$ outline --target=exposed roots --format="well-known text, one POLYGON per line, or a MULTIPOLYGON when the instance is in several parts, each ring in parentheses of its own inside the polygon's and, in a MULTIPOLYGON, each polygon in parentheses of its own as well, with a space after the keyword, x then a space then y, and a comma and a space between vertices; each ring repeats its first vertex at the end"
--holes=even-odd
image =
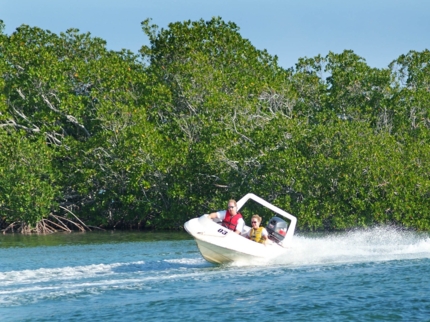
POLYGON ((75 215, 70 211, 62 207, 65 210, 73 216, 74 220, 69 219, 65 217, 56 215, 51 213, 48 217, 41 220, 34 226, 28 224, 23 222, 14 222, 1 231, 4 235, 8 232, 12 233, 33 234, 31 233, 42 234, 50 234, 56 232, 72 232, 72 230, 77 230, 83 232, 92 230, 86 225, 75 215))

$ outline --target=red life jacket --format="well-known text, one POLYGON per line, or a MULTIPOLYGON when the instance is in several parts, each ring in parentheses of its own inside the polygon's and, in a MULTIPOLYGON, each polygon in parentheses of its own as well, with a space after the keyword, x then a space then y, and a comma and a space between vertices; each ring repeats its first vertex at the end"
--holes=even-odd
POLYGON ((235 231, 239 220, 243 216, 239 213, 238 212, 235 216, 231 216, 230 212, 227 209, 225 217, 222 222, 222 226, 223 226, 231 230, 235 231))

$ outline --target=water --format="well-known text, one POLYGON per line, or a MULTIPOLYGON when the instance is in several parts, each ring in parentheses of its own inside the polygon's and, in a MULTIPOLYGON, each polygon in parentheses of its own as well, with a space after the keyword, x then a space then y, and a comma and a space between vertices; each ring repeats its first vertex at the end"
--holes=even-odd
POLYGON ((255 319, 261 321, 430 321, 430 235, 400 231, 390 228, 378 228, 372 230, 330 235, 299 235, 295 237, 288 257, 263 265, 247 263, 220 266, 211 264, 202 259, 194 242, 186 234, 110 233, 62 234, 47 236, 0 236, 0 321, 9 321, 241 321, 245 319, 255 319))

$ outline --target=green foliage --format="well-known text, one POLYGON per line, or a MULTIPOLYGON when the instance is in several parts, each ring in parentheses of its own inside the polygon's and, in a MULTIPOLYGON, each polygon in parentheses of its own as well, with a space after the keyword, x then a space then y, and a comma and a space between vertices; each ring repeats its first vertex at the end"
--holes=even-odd
MULTIPOLYGON (((429 129, 430 125, 430 54, 428 50, 402 55, 385 69, 369 68, 364 59, 349 51, 299 59, 294 69, 285 70, 278 66, 277 57, 257 48, 241 36, 237 25, 218 18, 171 23, 166 29, 160 29, 148 20, 142 22, 142 30, 149 37, 150 45, 142 47, 138 56, 128 51, 115 52, 107 50, 105 41, 72 29, 58 35, 38 28, 22 25, 10 36, 3 34, 4 24, 0 22, 0 213, 4 223, 19 221, 33 226, 51 213, 67 215, 66 208, 88 224, 111 228, 179 229, 189 218, 224 207, 226 201, 253 192, 297 216, 300 230, 339 230, 383 224, 392 224, 430 231, 429 203, 430 197, 429 129)), ((265 218, 272 214, 262 213, 265 218)))
POLYGON ((1 129, 0 130, 0 211, 4 220, 10 223, 15 222, 26 222, 30 224, 34 224, 49 214, 56 205, 56 200, 60 195, 58 180, 61 174, 57 173, 51 166, 52 152, 43 141, 38 142, 27 138, 21 130, 13 135, 1 129), (37 151, 33 148, 38 145, 37 151))
MULTIPOLYGON (((33 146, 36 152, 49 145, 53 157, 45 160, 59 175, 55 188, 62 192, 55 201, 61 205, 75 211, 82 211, 89 223, 96 223, 122 220, 126 213, 124 206, 118 211, 116 206, 122 198, 127 199, 128 187, 131 183, 126 170, 135 166, 130 154, 133 142, 137 145, 142 144, 142 153, 146 155, 147 142, 151 143, 154 139, 149 135, 145 141, 145 132, 151 133, 153 127, 146 120, 145 103, 143 99, 146 79, 145 69, 137 57, 129 52, 110 52, 105 49, 105 42, 96 38, 91 38, 89 34, 79 34, 77 30, 72 29, 58 36, 46 31, 24 25, 8 38, 3 55, 5 84, 2 93, 6 98, 1 115, 2 126, 14 137, 22 129, 33 142, 33 146), (126 141, 129 137, 136 137, 141 139, 126 141)), ((33 225, 40 217, 34 218, 29 214, 23 219, 33 225)), ((45 217, 50 213, 46 210, 45 217)))
POLYGON ((169 99, 158 105, 151 115, 168 138, 174 145, 166 147, 171 165, 166 175, 170 188, 165 199, 176 205, 174 213, 199 213, 195 206, 200 204, 212 206, 232 193, 218 187, 228 186, 235 196, 242 188, 240 182, 234 180, 240 173, 232 173, 238 161, 230 158, 228 151, 232 149, 241 150, 241 145, 250 141, 248 134, 262 128, 279 110, 288 112, 276 91, 279 87, 282 95, 289 89, 284 86, 289 73, 278 67, 276 57, 272 57, 265 51, 258 50, 247 40, 242 38, 238 32, 239 28, 233 23, 226 23, 219 18, 214 18, 209 21, 190 21, 170 24, 169 29, 158 31, 157 26, 149 26, 149 20, 142 23, 143 29, 147 34, 151 42, 151 47, 143 47, 141 51, 145 59, 150 62, 149 70, 156 84, 162 84, 169 92, 169 99))
POLYGON ((396 60, 391 63, 390 66, 393 72, 398 90, 396 94, 392 99, 391 104, 393 111, 392 121, 396 135, 400 137, 407 136, 411 136, 418 140, 428 142, 430 123, 430 68, 429 64, 430 60, 430 50, 425 50, 422 52, 411 51, 406 55, 402 55, 396 60))

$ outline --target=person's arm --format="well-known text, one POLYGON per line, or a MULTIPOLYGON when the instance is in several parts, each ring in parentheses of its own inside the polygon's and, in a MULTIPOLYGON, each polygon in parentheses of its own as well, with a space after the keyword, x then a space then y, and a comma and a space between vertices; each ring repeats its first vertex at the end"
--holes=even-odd
POLYGON ((217 215, 218 217, 217 212, 212 212, 214 213, 210 213, 208 216, 209 219, 213 219, 217 217, 217 215))
POLYGON ((262 238, 263 236, 266 240, 268 237, 268 232, 266 228, 263 228, 262 233, 262 238))
POLYGON ((264 239, 263 245, 264 243, 265 245, 268 240, 268 233, 266 229, 267 228, 263 228, 262 234, 262 238, 264 239))
POLYGON ((252 230, 251 228, 245 236, 246 238, 250 239, 251 237, 251 230, 252 230))
POLYGON ((213 219, 217 218, 221 220, 223 220, 225 217, 226 211, 224 210, 225 211, 220 211, 214 212, 209 214, 208 217, 209 219, 213 219))
POLYGON ((236 227, 235 233, 240 234, 242 233, 245 223, 243 218, 240 218, 238 221, 238 223, 236 227))

